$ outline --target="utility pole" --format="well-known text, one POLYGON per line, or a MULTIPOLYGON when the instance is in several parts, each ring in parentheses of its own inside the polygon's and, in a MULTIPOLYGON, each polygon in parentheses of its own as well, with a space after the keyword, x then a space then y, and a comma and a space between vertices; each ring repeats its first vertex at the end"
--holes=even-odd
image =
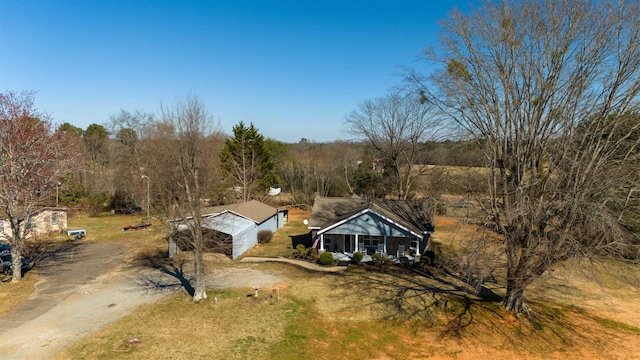
POLYGON ((146 198, 147 216, 147 220, 150 224, 151 221, 150 216, 150 180, 148 176, 144 175, 142 175, 142 178, 147 180, 147 193, 146 198))
POLYGON ((61 182, 57 182, 56 189, 56 208, 60 207, 59 206, 59 188, 61 184, 61 182))

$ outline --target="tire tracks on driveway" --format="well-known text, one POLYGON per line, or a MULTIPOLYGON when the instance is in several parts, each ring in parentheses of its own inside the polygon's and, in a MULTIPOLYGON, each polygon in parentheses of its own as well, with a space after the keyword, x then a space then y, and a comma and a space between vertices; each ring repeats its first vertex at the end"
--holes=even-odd
MULTIPOLYGON (((2 360, 35 359, 53 359, 58 352, 115 321, 133 312, 138 306, 156 301, 175 292, 184 291, 183 283, 168 271, 146 266, 131 266, 126 260, 133 250, 118 243, 104 243, 80 242, 64 250, 49 254, 35 265, 40 279, 31 298, 24 302, 2 317, 0 324, 0 347, 2 360)), ((207 287, 214 290, 235 287, 267 287, 283 281, 281 276, 266 273, 260 270, 230 262, 226 265, 207 270, 207 287)), ((185 263, 185 273, 178 269, 189 281, 192 275, 191 265, 185 263)))
POLYGON ((32 296, 3 317, 0 332, 0 347, 3 359, 23 359, 27 358, 42 359, 52 358, 62 349, 118 319, 129 314, 134 308, 142 304, 156 301, 171 291, 148 291, 140 288, 138 278, 139 272, 129 271, 124 259, 130 250, 117 243, 87 243, 79 244, 63 252, 53 254, 42 260, 36 268, 40 277, 32 296))

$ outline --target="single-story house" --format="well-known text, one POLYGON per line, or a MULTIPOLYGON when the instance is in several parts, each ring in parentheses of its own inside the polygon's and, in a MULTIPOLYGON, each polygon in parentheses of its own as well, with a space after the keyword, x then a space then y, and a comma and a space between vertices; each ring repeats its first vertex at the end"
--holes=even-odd
POLYGON ((308 226, 312 233, 314 245, 320 252, 327 251, 338 253, 350 254, 359 251, 366 255, 377 253, 389 255, 399 258, 406 255, 414 256, 423 254, 429 247, 430 235, 434 233, 433 216, 433 203, 430 199, 408 200, 397 200, 362 198, 333 198, 317 197, 314 202, 308 226))
MULTIPOLYGON (((226 253, 231 259, 236 259, 258 243, 258 232, 265 230, 274 232, 283 227, 288 219, 288 210, 275 208, 256 200, 252 200, 247 202, 202 208, 202 225, 205 230, 205 236, 215 237, 229 246, 210 247, 210 251, 226 253)), ((177 246, 170 238, 169 245, 170 257, 178 251, 177 246)), ((179 233, 188 229, 186 223, 178 226, 179 233)), ((173 220, 179 222, 181 220, 173 220)))
MULTIPOLYGON (((35 238, 46 237, 52 234, 58 234, 66 230, 67 226, 67 209, 63 208, 42 208, 31 215, 27 223, 27 227, 26 238, 35 238)), ((7 242, 9 238, 12 238, 13 234, 9 220, 5 218, 0 218, 0 240, 7 242)))

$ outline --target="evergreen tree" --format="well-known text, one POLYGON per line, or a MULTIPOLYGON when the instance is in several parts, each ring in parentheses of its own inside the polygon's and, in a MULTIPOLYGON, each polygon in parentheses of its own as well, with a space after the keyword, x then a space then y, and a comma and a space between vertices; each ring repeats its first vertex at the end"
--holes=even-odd
POLYGON ((221 163, 224 176, 227 183, 240 189, 241 193, 239 196, 244 202, 252 199, 255 192, 267 190, 271 186, 277 182, 273 170, 274 166, 271 154, 264 138, 252 123, 248 128, 242 121, 233 128, 233 137, 228 138, 220 155, 221 163))

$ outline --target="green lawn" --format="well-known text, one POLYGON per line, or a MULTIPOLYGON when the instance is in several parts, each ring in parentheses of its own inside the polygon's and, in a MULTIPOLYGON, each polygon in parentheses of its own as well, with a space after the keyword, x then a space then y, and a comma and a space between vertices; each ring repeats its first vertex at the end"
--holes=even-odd
POLYGON ((308 236, 310 238, 310 231, 303 222, 303 218, 306 213, 302 213, 298 212, 289 216, 289 222, 275 233, 271 242, 264 244, 260 244, 246 252, 243 256, 264 256, 268 257, 279 256, 288 256, 293 252, 294 248, 292 245, 292 237, 297 238, 308 236))

